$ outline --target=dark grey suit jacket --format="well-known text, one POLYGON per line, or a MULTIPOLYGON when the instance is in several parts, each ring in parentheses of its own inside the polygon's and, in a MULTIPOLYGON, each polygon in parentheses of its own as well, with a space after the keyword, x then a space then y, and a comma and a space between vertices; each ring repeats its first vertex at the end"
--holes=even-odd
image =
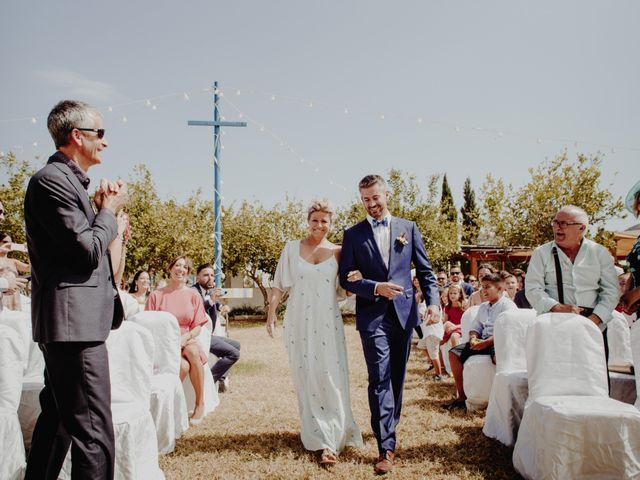
POLYGON ((27 188, 24 207, 28 249, 31 264, 33 340, 39 343, 60 342, 89 342, 106 340, 112 325, 114 306, 114 282, 108 251, 109 244, 117 236, 117 223, 113 213, 104 209, 95 214, 86 191, 76 176, 66 164, 50 162, 32 177, 27 188))

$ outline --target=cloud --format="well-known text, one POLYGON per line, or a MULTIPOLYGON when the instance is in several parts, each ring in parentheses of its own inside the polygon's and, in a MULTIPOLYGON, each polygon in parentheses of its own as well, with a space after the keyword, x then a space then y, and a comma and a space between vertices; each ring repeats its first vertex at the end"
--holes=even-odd
POLYGON ((51 85, 64 89, 66 94, 79 99, 88 100, 104 103, 118 103, 127 101, 127 98, 122 94, 112 85, 106 82, 91 79, 79 73, 66 69, 53 69, 55 70, 39 71, 38 73, 43 79, 51 85))

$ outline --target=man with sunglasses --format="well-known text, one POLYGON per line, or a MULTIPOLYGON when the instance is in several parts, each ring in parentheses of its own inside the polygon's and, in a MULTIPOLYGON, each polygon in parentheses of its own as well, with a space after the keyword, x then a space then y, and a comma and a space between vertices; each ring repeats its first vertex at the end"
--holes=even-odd
MULTIPOLYGON (((5 292, 10 295, 14 293, 18 289, 26 287, 27 280, 22 278, 16 277, 13 273, 8 270, 5 270, 0 277, 0 312, 2 309, 2 296, 5 292)), ((0 225, 4 222, 5 218, 5 212, 4 207, 2 202, 0 200, 0 225)))
POLYGON ((123 182, 101 181, 92 202, 87 191, 90 181, 87 172, 89 168, 102 162, 101 153, 107 146, 100 113, 86 103, 67 100, 57 104, 49 114, 47 125, 57 150, 49 159, 46 165, 31 178, 27 189, 24 206, 27 241, 32 268, 32 318, 33 340, 38 342, 45 360, 45 386, 40 395, 41 413, 35 426, 25 479, 57 478, 70 445, 72 453, 72 478, 113 479, 114 473, 115 445, 111 409, 111 396, 108 359, 105 341, 111 329, 119 326, 122 320, 122 306, 115 286, 109 248, 111 243, 122 241, 116 238, 125 227, 116 217, 127 201, 126 187, 123 182))
POLYGON ((449 273, 450 275, 450 281, 447 287, 450 285, 456 285, 463 289, 466 298, 469 298, 474 291, 473 286, 468 283, 464 282, 463 277, 460 266, 452 266, 449 273))
POLYGON ((605 341, 605 351, 608 357, 608 349, 606 339, 606 326, 612 317, 612 313, 618 302, 618 281, 612 256, 606 248, 584 237, 588 226, 588 217, 584 209, 571 205, 560 208, 551 224, 554 240, 536 248, 533 254, 527 270, 525 287, 526 297, 538 314, 553 312, 580 314, 598 326, 603 333, 605 341), (561 289, 559 285, 558 278, 561 278, 561 289))

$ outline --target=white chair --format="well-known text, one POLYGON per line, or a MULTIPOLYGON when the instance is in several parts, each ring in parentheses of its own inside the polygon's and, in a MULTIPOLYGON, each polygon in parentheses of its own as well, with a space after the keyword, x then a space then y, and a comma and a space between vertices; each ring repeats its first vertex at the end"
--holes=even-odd
POLYGON ((44 358, 38 344, 32 340, 32 333, 30 313, 25 311, 19 311, 3 310, 0 316, 0 323, 8 326, 18 332, 23 341, 26 357, 24 366, 18 414, 24 442, 25 449, 30 449, 32 435, 36 422, 41 410, 39 399, 39 395, 44 386, 44 358))
POLYGON ((613 311, 611 320, 607 323, 607 335, 609 350, 609 356, 608 365, 627 366, 633 365, 633 361, 631 349, 630 330, 627 320, 621 312, 613 311))
MULTIPOLYGON (((164 475, 158 464, 158 453, 155 426, 149 410, 154 349, 152 334, 146 328, 129 321, 124 321, 119 329, 111 331, 106 343, 108 352, 111 387, 111 402, 115 439, 115 463, 114 478, 120 480, 141 479, 164 479, 164 475)), ((60 478, 69 479, 72 460, 69 451, 60 478)))
MULTIPOLYGON (((209 362, 202 367, 204 374, 204 403, 205 415, 213 412, 220 402, 218 391, 210 371, 210 362, 213 362, 209 353, 211 335, 213 325, 210 317, 207 323, 203 326, 197 340, 205 353, 208 354, 209 362)), ((189 410, 193 410, 195 406, 195 391, 188 375, 183 382, 183 386, 187 403, 189 410)))
POLYGON ((0 479, 18 480, 23 478, 26 465, 23 439, 17 412, 19 404, 24 364, 27 356, 24 347, 24 340, 16 330, 4 324, 0 324, 0 449, 2 461, 0 461, 0 479))
POLYGON ((513 446, 522 416, 526 395, 526 389, 524 391, 520 387, 523 377, 526 385, 526 370, 525 339, 527 328, 535 321, 536 313, 533 309, 519 309, 504 312, 497 317, 494 329, 494 341, 496 361, 496 370, 485 418, 483 433, 487 436, 495 439, 507 446, 513 446))
MULTIPOLYGON (((463 379, 463 387, 467 397, 466 404, 467 410, 471 411, 481 409, 487 406, 495 373, 495 367, 489 355, 479 355, 468 358, 464 364, 463 379)), ((479 307, 478 305, 468 308, 464 313, 461 320, 461 343, 465 343, 469 341, 469 332, 472 324, 476 317, 479 307)))
POLYGON ((627 479, 640 477, 640 412, 632 406, 609 398, 608 393, 602 334, 594 324, 577 315, 569 314, 543 314, 528 329, 526 340, 526 353, 529 384, 529 393, 513 454, 513 463, 516 470, 526 479, 574 479, 578 478, 603 479, 627 479))
MULTIPOLYGON (((461 343, 468 342, 469 336, 469 328, 477 313, 479 306, 476 305, 468 308, 463 314, 461 321, 461 343), (467 332, 465 334, 465 327, 467 332), (464 338, 466 334, 466 341, 464 338)), ((444 364, 443 367, 451 376, 452 372, 448 353, 452 346, 450 338, 446 343, 440 346, 440 350, 444 364)))
POLYGON ((172 452, 175 447, 175 441, 189 426, 187 404, 181 382, 179 378, 180 364, 180 331, 177 320, 173 315, 167 312, 155 311, 145 311, 134 315, 128 320, 143 326, 151 331, 154 339, 155 349, 153 364, 154 373, 151 379, 151 392, 150 409, 156 429, 158 442, 158 450, 161 455, 172 452))

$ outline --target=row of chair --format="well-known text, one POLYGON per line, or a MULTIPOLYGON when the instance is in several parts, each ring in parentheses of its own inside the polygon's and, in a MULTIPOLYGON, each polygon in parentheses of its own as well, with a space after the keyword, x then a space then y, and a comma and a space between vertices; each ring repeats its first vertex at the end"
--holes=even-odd
MULTIPOLYGON (((116 444, 115 477, 119 479, 145 478, 154 479, 165 478, 158 465, 158 454, 169 453, 175 448, 175 441, 189 426, 188 411, 194 407, 194 390, 188 377, 182 385, 179 379, 180 353, 180 332, 176 318, 167 312, 140 312, 125 321, 119 329, 111 332, 106 343, 109 357, 112 392, 112 412, 116 444)), ((0 479, 23 479, 25 466, 25 450, 30 448, 32 432, 40 411, 39 394, 44 385, 44 361, 37 345, 31 340, 30 321, 28 313, 3 311, 0 317, 0 453, 0 479)), ((219 403, 218 391, 205 364, 205 414, 212 412, 219 403)), ((208 351, 211 326, 209 321, 198 338, 204 351, 208 351)), ((69 453, 59 478, 71 478, 71 459, 69 453)), ((210 363, 217 359, 211 355, 210 363)))
MULTIPOLYGON (((471 357, 465 364, 464 387, 468 397, 467 405, 472 409, 487 406, 483 433, 509 446, 515 445, 513 459, 516 470, 526 478, 635 478, 640 475, 640 417, 636 390, 640 391, 639 379, 629 375, 611 374, 611 395, 620 399, 610 398, 602 334, 594 324, 577 315, 567 314, 546 314, 538 317, 533 310, 513 310, 498 316, 494 330, 496 365, 486 356, 471 357)), ((608 328, 609 364, 622 365, 640 364, 640 325, 635 323, 630 333, 626 319, 615 312, 608 328)), ((476 312, 470 309, 463 318, 463 341, 467 341, 468 327, 476 312)))

